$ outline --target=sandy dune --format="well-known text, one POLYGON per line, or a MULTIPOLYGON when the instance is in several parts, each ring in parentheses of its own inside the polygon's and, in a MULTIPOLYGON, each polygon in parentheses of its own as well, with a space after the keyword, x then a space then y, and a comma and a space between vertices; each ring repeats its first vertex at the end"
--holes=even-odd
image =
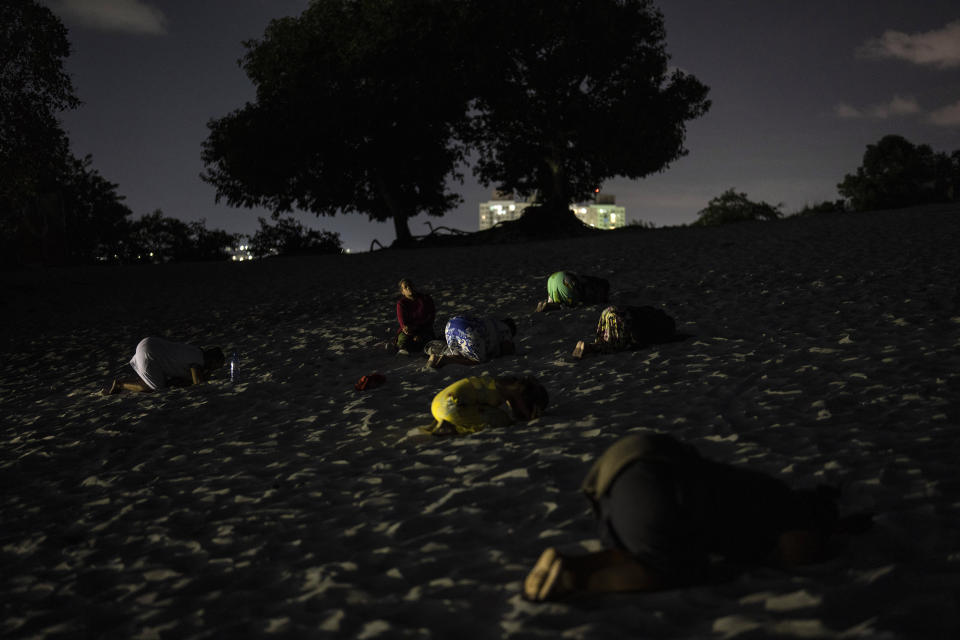
POLYGON ((0 337, 0 597, 4 638, 417 637, 433 638, 828 637, 960 638, 960 208, 946 208, 818 217, 707 229, 632 230, 584 240, 214 264, 47 270, 0 274, 5 329, 0 337), (617 438, 633 429, 671 432, 713 457, 762 469, 800 487, 826 481, 843 486, 843 507, 877 512, 873 530, 838 549, 835 559, 794 573, 747 567, 717 585, 538 606, 521 600, 519 583, 544 546, 596 546, 587 503, 576 491, 590 461, 617 438), (441 321, 454 313, 503 313, 519 320, 521 353, 480 367, 429 370, 422 359, 391 356, 376 347, 394 324, 395 285, 403 275, 433 293, 441 321), (549 273, 560 268, 608 277, 615 301, 663 306, 693 338, 655 348, 574 362, 568 355, 577 339, 591 337, 599 308, 533 314, 549 273), (546 415, 531 423, 454 440, 415 435, 435 392, 466 374, 533 373, 547 385, 553 401, 546 415), (110 374, 124 369, 139 339, 150 334, 241 352, 243 383, 232 387, 223 374, 202 387, 103 398, 97 393, 110 374), (352 382, 373 370, 386 375, 386 385, 358 394, 352 382))

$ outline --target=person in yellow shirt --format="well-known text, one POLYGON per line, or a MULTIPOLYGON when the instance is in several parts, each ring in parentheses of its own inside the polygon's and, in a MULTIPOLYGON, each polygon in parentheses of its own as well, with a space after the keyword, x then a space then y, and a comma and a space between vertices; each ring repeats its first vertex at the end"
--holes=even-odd
POLYGON ((548 404, 548 392, 534 377, 501 376, 497 377, 482 376, 464 378, 445 388, 436 395, 431 406, 431 412, 435 420, 434 424, 423 429, 427 432, 436 435, 471 434, 485 429, 507 426, 515 420, 526 421, 540 416, 548 404), (511 410, 512 416, 500 407, 505 404, 511 410))

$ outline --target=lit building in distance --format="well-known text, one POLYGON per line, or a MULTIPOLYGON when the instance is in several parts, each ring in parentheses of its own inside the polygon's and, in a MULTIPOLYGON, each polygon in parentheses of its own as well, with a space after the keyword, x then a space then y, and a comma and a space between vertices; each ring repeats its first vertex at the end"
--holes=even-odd
POLYGON ((479 203, 479 230, 489 229, 499 223, 519 219, 524 209, 532 203, 527 201, 521 202, 515 201, 511 193, 494 190, 492 194, 492 200, 479 203))
POLYGON ((246 261, 253 260, 254 256, 251 248, 249 244, 241 244, 236 246, 231 246, 228 251, 231 255, 231 261, 246 261))
POLYGON ((613 229, 626 226, 626 218, 625 207, 616 205, 614 195, 598 193, 593 203, 572 205, 571 208, 580 220, 592 227, 600 229, 613 229))
MULTIPOLYGON (((613 229, 626 226, 626 217, 625 208, 615 204, 615 196, 611 194, 602 194, 598 193, 595 197, 594 202, 571 205, 571 209, 579 219, 589 226, 600 229, 613 229)), ((506 193, 495 190, 492 195, 493 199, 479 204, 479 230, 489 229, 499 223, 518 219, 525 208, 534 203, 530 200, 524 201, 516 201, 510 193, 506 193)))

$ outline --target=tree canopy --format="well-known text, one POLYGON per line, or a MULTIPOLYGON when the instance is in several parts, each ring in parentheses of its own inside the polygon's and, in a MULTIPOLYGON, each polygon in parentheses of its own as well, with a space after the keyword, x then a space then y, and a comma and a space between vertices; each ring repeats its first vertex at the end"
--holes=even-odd
POLYGON ((32 0, 6 0, 0 4, 0 260, 5 266, 33 262, 52 264, 72 263, 226 259, 237 237, 219 229, 207 229, 204 220, 188 223, 164 216, 159 210, 134 222, 130 220, 131 212, 114 185, 93 169, 91 157, 77 158, 71 151, 69 141, 59 121, 59 114, 80 104, 63 65, 70 52, 66 28, 49 9, 32 0))
POLYGON ((410 239, 406 219, 421 212, 440 216, 460 200, 447 189, 469 151, 476 160, 474 170, 482 183, 526 195, 537 193, 542 207, 567 216, 569 203, 588 194, 603 180, 612 176, 641 177, 660 170, 684 154, 685 123, 708 110, 707 88, 689 74, 668 70, 662 15, 646 0, 575 0, 559 3, 548 0, 314 0, 301 16, 272 21, 261 40, 248 42, 242 66, 257 88, 256 100, 209 124, 210 133, 203 146, 204 178, 217 188, 217 197, 237 206, 267 206, 277 215, 298 208, 320 215, 359 212, 378 220, 393 219, 399 243, 410 239))
POLYGON ((164 215, 161 209, 157 209, 129 225, 128 235, 123 240, 118 258, 126 262, 144 262, 201 261, 224 260, 231 258, 229 249, 240 241, 240 234, 232 234, 220 229, 207 229, 205 219, 188 222, 164 215))
MULTIPOLYGON (((47 215, 54 208, 44 207, 41 196, 53 192, 65 173, 72 169, 68 141, 57 119, 58 112, 76 107, 79 103, 70 80, 63 68, 63 61, 70 51, 65 28, 50 10, 31 0, 10 0, 0 4, 0 240, 4 261, 20 260, 24 253, 30 253, 31 237, 37 229, 42 232, 52 224, 47 215)), ((37 253, 49 253, 51 249, 46 243, 37 253)))
POLYGON ((684 154, 685 122, 704 114, 709 107, 708 89, 694 77, 678 70, 669 71, 662 15, 646 0, 615 0, 555 2, 551 0, 496 0, 483 4, 481 32, 495 32, 494 44, 485 48, 480 64, 482 83, 477 89, 469 139, 478 152, 475 170, 482 182, 525 195, 536 193, 543 206, 555 214, 566 213, 571 202, 584 199, 605 179, 615 176, 639 178, 661 170, 684 154))
POLYGON ((233 205, 269 207, 277 215, 297 208, 326 216, 341 212, 367 213, 372 220, 394 220, 398 241, 410 239, 406 219, 421 212, 440 216, 460 200, 446 189, 463 151, 453 138, 453 124, 465 114, 464 80, 451 49, 456 43, 449 34, 452 3, 435 0, 323 0, 311 3, 300 17, 273 20, 261 40, 248 42, 242 66, 257 88, 257 100, 209 124, 210 134, 203 147, 204 179, 216 186, 218 197, 233 205))
POLYGON ((764 201, 756 202, 750 200, 745 192, 737 192, 732 188, 709 201, 707 207, 698 212, 698 218, 693 224, 699 226, 706 226, 741 222, 778 219, 782 217, 780 209, 782 205, 772 205, 764 201))
POLYGON ((921 204, 955 201, 960 199, 960 151, 955 151, 950 155, 935 151, 927 144, 915 145, 899 135, 887 135, 876 143, 867 146, 861 165, 854 174, 847 174, 842 182, 837 185, 840 194, 850 200, 851 207, 857 211, 897 208, 921 204))
POLYGON ((342 252, 342 244, 338 233, 327 231, 319 231, 306 228, 298 221, 291 217, 279 218, 275 225, 270 225, 264 217, 258 217, 260 227, 250 239, 251 252, 258 258, 274 255, 281 256, 321 254, 338 254, 342 252))
POLYGON ((65 28, 51 11, 31 0, 8 0, 0 5, 0 177, 0 201, 5 212, 20 206, 61 168, 60 164, 68 147, 67 140, 56 116, 63 110, 75 108, 79 103, 70 79, 63 69, 63 63, 70 51, 65 28))

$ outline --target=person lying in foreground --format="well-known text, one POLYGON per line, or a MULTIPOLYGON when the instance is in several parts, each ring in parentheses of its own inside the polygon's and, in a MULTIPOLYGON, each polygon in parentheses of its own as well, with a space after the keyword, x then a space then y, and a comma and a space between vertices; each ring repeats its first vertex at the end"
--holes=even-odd
POLYGON ((674 339, 676 326, 674 319, 661 310, 648 306, 608 306, 601 313, 596 330, 596 337, 593 343, 578 341, 572 354, 574 358, 580 359, 591 353, 611 353, 653 344, 667 342, 674 339))
POLYGON ((130 364, 135 373, 133 378, 114 378, 111 384, 103 389, 103 395, 113 395, 122 391, 147 392, 164 389, 170 386, 186 386, 203 382, 211 372, 223 366, 226 359, 220 347, 202 349, 188 344, 173 342, 157 337, 148 337, 139 342, 130 364))
POLYGON ((541 312, 562 306, 573 307, 588 304, 604 303, 608 301, 609 293, 609 282, 602 278, 586 275, 580 275, 567 271, 558 271, 549 276, 547 283, 548 298, 538 303, 536 311, 541 312))
POLYGON ((759 472, 707 460, 692 447, 664 434, 629 435, 612 445, 594 464, 581 487, 592 504, 605 550, 580 556, 563 556, 554 548, 546 549, 524 581, 523 596, 532 601, 553 600, 577 594, 666 589, 702 582, 706 578, 709 554, 718 554, 734 562, 767 563, 787 568, 823 560, 828 536, 838 532, 859 533, 869 526, 869 515, 861 514, 840 520, 836 504, 839 490, 823 485, 811 490, 794 490, 778 479, 759 472))
POLYGON ((470 434, 484 429, 507 426, 514 421, 526 421, 539 417, 546 408, 549 400, 547 390, 533 377, 500 376, 495 378, 484 376, 464 378, 445 388, 436 395, 431 405, 431 412, 435 420, 434 425, 422 428, 425 432, 437 435, 470 434), (512 412, 512 416, 501 408, 505 403, 512 412))
POLYGON ((447 321, 444 333, 446 348, 440 353, 431 353, 427 364, 435 369, 451 363, 469 365, 476 365, 498 356, 516 353, 514 338, 517 332, 516 323, 510 318, 453 316, 447 321))
POLYGON ((396 303, 396 313, 399 325, 399 329, 393 342, 390 346, 392 350, 406 354, 413 353, 421 351, 426 343, 434 339, 434 333, 435 307, 431 296, 416 289, 414 284, 410 279, 405 278, 399 281, 400 296, 396 303))

